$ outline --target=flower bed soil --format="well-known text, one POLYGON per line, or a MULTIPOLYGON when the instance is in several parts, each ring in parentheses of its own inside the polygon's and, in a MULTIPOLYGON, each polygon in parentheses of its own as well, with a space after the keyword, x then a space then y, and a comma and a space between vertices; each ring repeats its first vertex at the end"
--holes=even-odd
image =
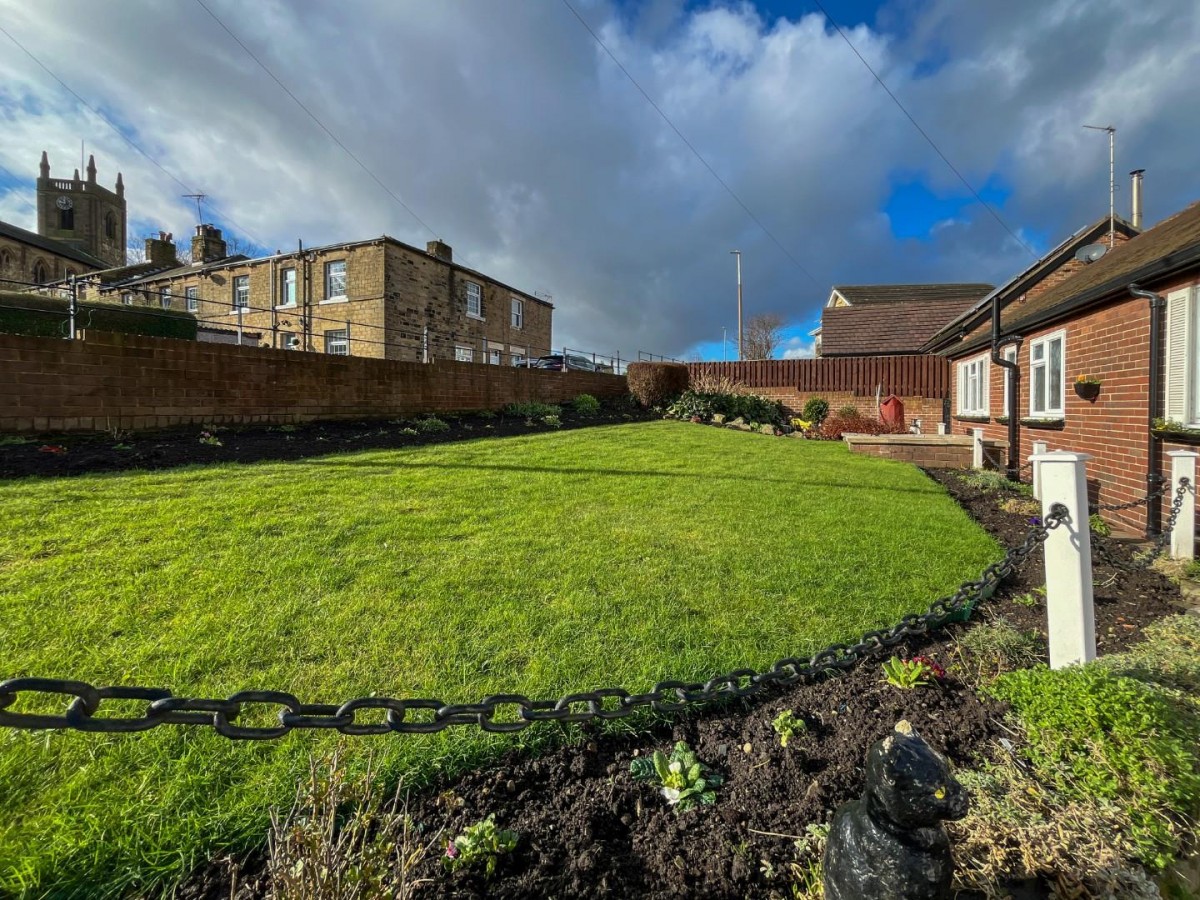
MULTIPOLYGON (((836 807, 860 793, 865 750, 905 718, 957 767, 970 766, 993 752, 994 738, 1012 735, 1001 723, 1004 709, 952 677, 940 686, 904 692, 884 683, 878 661, 870 661, 841 676, 704 711, 654 727, 639 736, 614 739, 582 727, 579 744, 534 758, 513 754, 493 765, 411 795, 406 809, 431 850, 409 877, 428 880, 413 896, 436 898, 634 897, 791 898, 795 842, 810 824, 827 823, 836 807), (633 756, 667 749, 676 740, 688 741, 703 761, 725 776, 715 805, 675 814, 650 785, 632 781, 628 769, 633 756), (447 840, 492 813, 499 827, 519 832, 517 851, 501 860, 490 882, 470 870, 446 873, 440 859, 447 840), (804 718, 809 729, 782 749, 770 723, 785 708, 804 718)), ((1155 572, 1115 573, 1097 570, 1096 612, 1100 652, 1116 652, 1136 641, 1144 624, 1178 611, 1179 591, 1155 572)), ((188 880, 174 896, 184 900, 266 897, 262 851, 248 857, 215 861, 188 880)), ((1029 528, 1025 516, 996 510, 996 495, 972 489, 951 472, 930 473, 1005 546, 1016 544, 1029 528)), ((1012 601, 1044 583, 1038 554, 977 611, 974 622, 1002 615, 1018 627, 1045 632, 1044 612, 1012 601)), ((902 655, 926 654, 946 666, 953 658, 956 635, 970 624, 908 641, 893 651, 902 655)), ((1013 898, 1047 897, 1044 885, 1009 884, 1013 898)))
POLYGON ((646 420, 656 417, 624 404, 605 404, 598 416, 582 417, 568 405, 562 407, 560 428, 520 416, 473 414, 439 416, 450 427, 446 432, 402 434, 415 420, 326 421, 285 426, 255 425, 219 427, 196 425, 128 434, 40 434, 21 444, 0 444, 0 480, 28 476, 66 476, 105 471, 165 469, 184 465, 300 459, 334 453, 372 449, 390 449, 465 440, 516 435, 646 420), (220 446, 201 443, 201 433, 208 430, 220 441, 220 446))

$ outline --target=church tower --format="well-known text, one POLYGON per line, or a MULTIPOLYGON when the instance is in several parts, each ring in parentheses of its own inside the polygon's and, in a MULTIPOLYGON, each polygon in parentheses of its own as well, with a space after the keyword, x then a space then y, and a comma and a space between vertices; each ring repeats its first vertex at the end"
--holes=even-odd
POLYGON ((78 168, 71 180, 51 179, 48 156, 44 150, 41 159, 37 190, 38 234, 64 243, 101 260, 111 267, 124 266, 126 262, 126 205, 122 175, 118 173, 114 192, 97 184, 94 156, 89 156, 85 180, 81 180, 78 168))

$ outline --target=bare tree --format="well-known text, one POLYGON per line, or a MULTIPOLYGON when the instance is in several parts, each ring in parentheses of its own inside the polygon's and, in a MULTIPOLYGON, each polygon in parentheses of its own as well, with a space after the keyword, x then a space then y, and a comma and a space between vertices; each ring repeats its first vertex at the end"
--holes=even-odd
POLYGON ((742 353, 742 359, 770 359, 782 342, 781 330, 784 324, 783 318, 776 314, 771 313, 757 315, 747 320, 744 330, 742 353))

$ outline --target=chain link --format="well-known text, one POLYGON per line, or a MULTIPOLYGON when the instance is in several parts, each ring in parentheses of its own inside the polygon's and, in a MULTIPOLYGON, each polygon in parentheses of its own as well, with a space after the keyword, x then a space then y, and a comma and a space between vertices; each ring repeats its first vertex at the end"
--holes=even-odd
POLYGON ((843 671, 911 636, 923 635, 969 613, 979 601, 986 598, 1046 540, 1050 531, 1071 519, 1065 506, 1055 505, 1044 522, 1031 527, 1020 544, 1008 550, 1003 559, 988 566, 977 581, 964 582, 952 596, 936 600, 924 614, 906 614, 891 628, 865 632, 855 644, 834 644, 806 658, 782 658, 765 671, 743 668, 700 682, 660 681, 650 693, 632 694, 620 688, 606 688, 539 701, 517 694, 494 694, 477 703, 445 704, 441 699, 419 698, 359 697, 340 704, 303 703, 291 693, 276 691, 241 691, 224 700, 175 697, 167 689, 138 687, 96 687, 80 681, 28 677, 0 681, 0 727, 20 729, 65 729, 110 733, 143 731, 165 724, 208 726, 230 739, 267 740, 280 738, 294 730, 327 729, 350 735, 433 733, 455 725, 475 725, 488 732, 517 732, 538 722, 582 722, 623 718, 647 707, 659 713, 676 713, 691 705, 751 696, 773 685, 787 686, 816 680, 828 672, 843 671), (72 698, 64 715, 6 712, 22 694, 62 695, 72 698), (246 706, 280 706, 277 726, 253 727, 236 724, 246 706), (141 716, 122 717, 98 715, 106 700, 145 701, 146 708, 141 716), (382 721, 359 721, 360 711, 382 710, 382 721))
MULTIPOLYGON (((1124 572, 1135 572, 1149 567, 1165 550, 1179 517, 1184 497, 1191 487, 1190 479, 1182 476, 1176 488, 1166 525, 1155 539, 1152 549, 1128 561, 1122 559, 1108 547, 1106 539, 1093 530, 1091 536, 1091 544, 1097 555, 1105 564, 1124 572)), ((1142 500, 1134 501, 1130 503, 1098 507, 1108 511, 1127 509, 1145 503, 1156 497, 1164 497, 1170 490, 1170 483, 1161 479, 1163 483, 1157 491, 1152 493, 1142 500)))

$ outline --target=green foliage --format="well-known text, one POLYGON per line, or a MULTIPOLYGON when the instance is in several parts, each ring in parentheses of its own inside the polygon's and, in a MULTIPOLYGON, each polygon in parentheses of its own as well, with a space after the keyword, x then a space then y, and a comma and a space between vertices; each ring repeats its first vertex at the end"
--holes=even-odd
POLYGON ((426 434, 441 433, 450 430, 449 424, 434 415, 415 421, 415 426, 418 432, 426 434))
POLYGON ((541 418, 541 420, 544 424, 556 428, 561 426, 561 419, 559 415, 546 415, 541 418))
POLYGON ((453 872, 461 867, 473 866, 481 862, 485 863, 485 875, 489 878, 493 876, 499 857, 515 850, 519 837, 516 831, 496 829, 493 813, 485 819, 468 827, 448 845, 443 860, 444 865, 453 872))
POLYGON ((992 622, 975 624, 960 635, 957 642, 959 654, 980 680, 992 678, 1004 671, 1031 666, 1045 659, 1045 643, 1036 630, 1023 631, 1018 629, 1003 617, 997 617, 992 622))
POLYGON ((740 417, 747 421, 762 424, 781 424, 784 418, 782 404, 777 401, 751 394, 727 394, 703 393, 688 390, 667 408, 667 414, 675 418, 686 420, 696 417, 706 421, 719 414, 730 420, 740 417))
MULTIPOLYGON (((196 315, 178 310, 168 310, 91 301, 77 303, 76 328, 83 330, 92 330, 188 340, 195 340, 197 329, 196 315)), ((69 327, 69 303, 63 298, 5 291, 0 293, 0 333, 59 338, 65 337, 69 327)))
POLYGON ((800 418, 805 421, 812 423, 813 426, 818 426, 828 417, 830 408, 827 400, 821 397, 810 397, 806 402, 801 413, 800 418))
POLYGON ((1111 535, 1112 531, 1108 523, 1097 513, 1089 516, 1089 524, 1091 532, 1102 537, 1107 537, 1111 535))
POLYGON ((404 435, 410 436, 419 434, 418 429, 411 427, 406 427, 399 429, 398 433, 404 435))
POLYGON ((17 446, 31 443, 33 439, 18 435, 2 435, 0 438, 0 446, 17 446))
POLYGON ((599 400, 595 397, 589 394, 584 393, 575 397, 572 403, 575 413, 581 416, 590 417, 598 415, 601 410, 601 405, 599 400))
POLYGON ((1038 587, 1031 591, 1013 598, 1013 602, 1018 605, 1030 608, 1037 608, 1043 604, 1046 594, 1046 587, 1038 587))
POLYGON ((638 362, 629 364, 627 368, 627 382, 631 394, 641 406, 649 408, 664 405, 678 397, 687 389, 689 379, 687 366, 679 363, 655 362, 638 362))
POLYGON ((715 802, 715 788, 723 782, 722 776, 712 772, 698 760, 695 754, 683 741, 676 743, 669 756, 656 750, 651 758, 643 757, 635 758, 631 763, 631 773, 634 779, 652 782, 660 786, 662 795, 680 812, 697 805, 710 805, 715 802))
POLYGON ((920 656, 907 659, 893 656, 881 666, 887 683, 901 689, 913 689, 920 686, 929 686, 945 674, 938 665, 925 657, 920 656))
POLYGON ((561 412, 560 406, 534 401, 522 401, 508 404, 503 411, 506 416, 538 419, 548 416, 558 416, 561 412))
POLYGON ((1200 809, 1200 715, 1155 686, 1095 665, 1051 671, 1043 666, 1004 674, 985 689, 991 695, 1010 704, 1029 735, 1029 743, 1024 752, 1038 777, 1068 798, 1099 799, 1119 803, 1130 816, 1132 841, 1141 862, 1158 869, 1169 862, 1178 848, 1178 836, 1173 816, 1194 816, 1200 809))
POLYGON ((202 431, 198 441, 204 445, 218 447, 223 446, 222 441, 214 434, 208 431, 202 431))
POLYGON ((989 470, 974 470, 961 475, 961 480, 966 484, 982 491, 1013 493, 1032 496, 1032 487, 1019 481, 1010 481, 1003 472, 989 470))
POLYGON ((772 727, 780 737, 780 745, 785 748, 791 738, 806 731, 808 726, 803 719, 797 716, 790 710, 783 710, 772 722, 772 727))
POLYGON ((861 417, 862 415, 856 406, 848 404, 841 407, 837 410, 837 415, 844 418, 854 418, 861 417))

